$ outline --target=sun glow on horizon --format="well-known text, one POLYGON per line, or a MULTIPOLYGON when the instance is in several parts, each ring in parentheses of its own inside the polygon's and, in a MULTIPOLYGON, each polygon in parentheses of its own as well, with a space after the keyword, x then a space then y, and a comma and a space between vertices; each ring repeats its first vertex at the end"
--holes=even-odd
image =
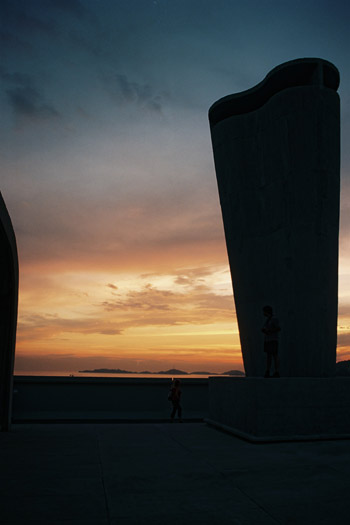
POLYGON ((227 264, 220 265, 180 268, 169 271, 143 273, 121 272, 61 272, 57 274, 49 270, 39 278, 27 269, 23 275, 20 295, 16 369, 33 369, 35 361, 40 367, 49 362, 52 369, 66 367, 69 360, 72 364, 78 361, 85 369, 92 359, 98 368, 111 367, 117 368, 119 362, 129 363, 128 367, 140 372, 148 362, 157 368, 179 368, 184 367, 190 371, 201 369, 204 365, 215 373, 234 367, 242 369, 238 329, 235 317, 230 276, 227 264))
MULTIPOLYGON (((40 276, 25 269, 21 282, 16 358, 16 370, 51 370, 68 371, 90 368, 122 368, 137 371, 176 368, 192 371, 206 369, 212 372, 221 372, 233 368, 243 370, 237 321, 235 315, 230 274, 226 263, 220 265, 180 268, 166 271, 142 273, 97 271, 91 272, 64 272, 56 273, 49 270, 40 276)), ((338 360, 349 358, 350 320, 350 311, 344 304, 339 310, 338 343, 338 360)), ((341 284, 349 278, 345 274, 340 277, 341 284)), ((344 299, 342 293, 340 288, 340 299, 344 299)))

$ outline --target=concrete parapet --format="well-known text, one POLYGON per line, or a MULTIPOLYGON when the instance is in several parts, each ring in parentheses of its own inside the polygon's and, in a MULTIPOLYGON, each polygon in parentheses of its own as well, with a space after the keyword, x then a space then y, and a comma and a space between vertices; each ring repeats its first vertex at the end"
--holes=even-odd
POLYGON ((323 439, 335 439, 350 438, 350 378, 341 377, 327 378, 278 378, 274 379, 254 378, 217 378, 211 377, 209 381, 209 417, 207 422, 241 437, 256 442, 283 441, 323 439))
MULTIPOLYGON (((168 419, 171 411, 171 404, 167 398, 171 382, 169 379, 139 378, 53 377, 37 377, 15 376, 14 383, 13 422, 45 421, 105 421, 160 420, 168 419)), ((181 379, 183 419, 202 419, 208 415, 208 379, 181 379)))

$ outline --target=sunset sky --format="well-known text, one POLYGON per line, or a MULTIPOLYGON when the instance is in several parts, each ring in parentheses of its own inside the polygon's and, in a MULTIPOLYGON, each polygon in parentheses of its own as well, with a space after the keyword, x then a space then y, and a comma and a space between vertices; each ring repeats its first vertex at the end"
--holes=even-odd
POLYGON ((46 0, 3 0, 1 6, 1 119, 0 126, 1 190, 11 216, 17 238, 20 266, 20 289, 16 360, 16 372, 45 371, 74 371, 85 368, 124 368, 138 371, 176 368, 217 372, 243 367, 211 147, 207 113, 211 104, 221 97, 250 88, 262 80, 273 67, 288 60, 303 57, 322 57, 339 67, 342 120, 342 171, 338 359, 350 359, 350 232, 349 203, 350 155, 348 146, 350 135, 350 2, 341 0, 46 0))

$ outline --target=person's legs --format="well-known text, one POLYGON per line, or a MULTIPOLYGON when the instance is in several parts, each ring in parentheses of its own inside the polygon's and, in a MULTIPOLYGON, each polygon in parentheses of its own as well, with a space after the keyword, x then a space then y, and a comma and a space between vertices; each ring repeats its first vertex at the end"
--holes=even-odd
POLYGON ((277 350, 273 355, 274 361, 275 372, 274 375, 275 377, 279 377, 279 358, 277 350))
POLYGON ((171 416, 170 416, 172 420, 174 419, 176 412, 178 408, 178 407, 177 403, 173 402, 173 409, 171 413, 171 416))
POLYGON ((269 377, 270 376, 270 372, 272 361, 272 356, 270 352, 268 350, 266 353, 267 362, 266 367, 265 377, 269 377))
POLYGON ((171 419, 174 420, 177 411, 178 414, 178 417, 181 422, 182 420, 182 408, 179 402, 173 402, 173 409, 171 415, 171 419))

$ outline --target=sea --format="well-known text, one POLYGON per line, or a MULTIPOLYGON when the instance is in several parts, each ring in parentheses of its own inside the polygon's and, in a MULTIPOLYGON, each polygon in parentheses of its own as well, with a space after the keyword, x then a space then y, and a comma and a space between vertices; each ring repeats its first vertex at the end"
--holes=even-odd
POLYGON ((15 370, 14 376, 32 376, 36 377, 40 376, 47 377, 103 377, 126 378, 160 378, 167 379, 177 378, 181 379, 188 378, 188 379, 195 378, 207 378, 211 375, 218 375, 216 374, 194 374, 178 375, 150 373, 151 374, 121 373, 95 373, 91 372, 81 373, 78 371, 73 371, 69 372, 65 371, 41 371, 15 370))

